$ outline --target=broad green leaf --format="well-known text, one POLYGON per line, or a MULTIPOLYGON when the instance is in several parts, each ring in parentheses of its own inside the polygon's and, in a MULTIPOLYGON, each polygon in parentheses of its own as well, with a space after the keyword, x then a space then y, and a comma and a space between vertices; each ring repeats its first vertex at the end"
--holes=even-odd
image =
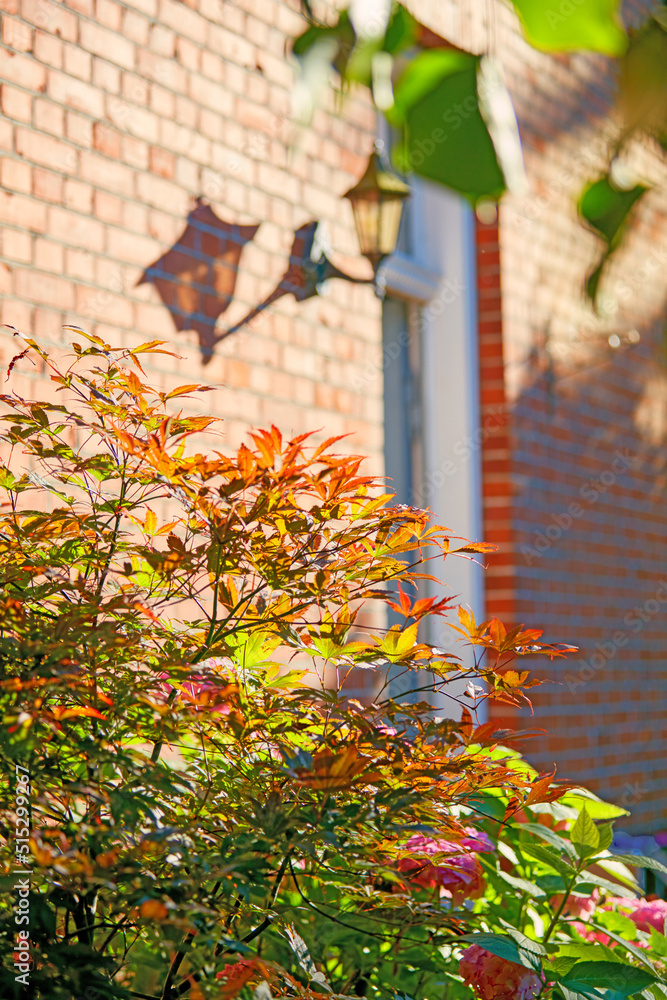
MULTIPOLYGON (((510 861, 515 866, 519 864, 519 860, 517 855, 511 846, 507 844, 503 841, 499 839, 497 846, 498 852, 510 861)), ((500 817, 502 819, 502 812, 500 817)))
POLYGON ((523 950, 533 955, 546 957, 546 948, 539 942, 528 937, 502 917, 499 917, 499 921, 506 931, 523 950))
POLYGON ((436 49, 421 53, 412 60, 394 87, 395 104, 387 116, 392 124, 403 130, 403 140, 394 150, 395 163, 402 172, 412 172, 459 192, 474 204, 482 198, 498 199, 507 186, 496 148, 480 106, 479 83, 480 57, 450 50, 436 49))
POLYGON ((528 41, 535 47, 543 51, 554 52, 576 50, 590 50, 612 56, 622 55, 627 45, 627 38, 620 16, 620 0, 566 0, 560 3, 548 3, 543 0, 512 0, 528 41))
POLYGON ((582 960, 601 962, 599 961, 605 961, 617 963, 623 963, 624 959, 607 946, 599 943, 587 943, 575 941, 561 945, 558 947, 557 957, 573 958, 574 962, 582 960))
POLYGON ((663 874, 667 875, 667 866, 653 857, 641 855, 631 855, 615 854, 611 856, 611 860, 622 863, 629 866, 640 868, 648 868, 659 872, 663 874))
POLYGON ((535 883, 519 877, 514 876, 502 871, 502 869, 498 869, 495 874, 508 884, 522 893, 526 893, 531 897, 535 899, 545 898, 546 892, 535 883))
POLYGON ((621 243, 627 229, 634 206, 644 195, 648 189, 645 185, 639 184, 626 188, 619 187, 609 174, 588 185, 580 197, 578 208, 581 218, 606 242, 606 248, 597 266, 591 270, 586 280, 586 292, 591 301, 596 301, 601 281, 611 256, 621 243))
POLYGON ((10 470, 5 467, 0 467, 0 487, 8 490, 11 489, 16 480, 14 474, 10 470))
POLYGON ((629 951, 640 963, 648 968, 651 973, 654 971, 652 963, 645 949, 640 948, 630 942, 610 927, 606 927, 599 924, 594 920, 590 920, 588 925, 591 929, 600 931, 629 951))
POLYGON ((651 926, 650 933, 650 941, 651 947, 656 954, 664 958, 667 958, 667 936, 664 935, 651 926))
POLYGON ((641 995, 647 1000, 664 1000, 667 995, 667 984, 663 982, 657 982, 652 985, 641 992, 641 995))
POLYGON ((635 890, 635 894, 639 894, 639 887, 636 877, 627 865, 622 863, 613 855, 606 852, 604 856, 595 858, 595 865, 600 867, 615 879, 632 888, 635 890))
POLYGON ((521 848, 522 854, 551 868, 569 880, 573 874, 573 869, 554 851, 539 844, 521 844, 521 848))
POLYGON ((583 892, 591 892, 594 887, 602 888, 613 895, 629 898, 636 898, 636 893, 632 888, 612 882, 588 871, 582 874, 581 880, 576 883, 573 891, 578 893, 583 892))
POLYGON ((613 823, 607 823, 597 827, 599 838, 599 850, 607 850, 610 846, 613 840, 613 823))
POLYGON ((637 201, 643 197, 648 188, 640 183, 626 189, 619 187, 610 176, 607 175, 588 185, 580 197, 578 208, 581 216, 590 227, 607 242, 610 248, 615 248, 619 242, 631 211, 637 201))
POLYGON ((606 911, 601 909, 596 912, 596 923, 613 931, 628 941, 632 941, 636 939, 637 935, 637 928, 633 921, 627 916, 621 913, 614 911, 606 911))
POLYGON ((556 875, 543 875, 534 879, 541 889, 549 896, 562 893, 566 890, 568 884, 563 877, 556 875))
POLYGON ((587 1000, 584 996, 576 991, 570 990, 561 983, 558 983, 558 987, 563 996, 564 1000, 587 1000))
POLYGON ((570 839, 576 850, 579 857, 584 858, 588 857, 596 853, 600 845, 600 839, 598 829, 584 806, 570 831, 570 839))
POLYGON ((483 932, 461 935, 460 940, 475 944, 497 956, 511 962, 522 965, 528 968, 535 969, 536 951, 529 952, 521 946, 510 936, 483 932))
POLYGON ((629 996, 647 987, 656 981, 656 977, 645 969, 623 963, 606 961, 602 962, 586 960, 577 963, 563 978, 562 982, 568 989, 578 992, 588 992, 592 989, 609 989, 623 996, 629 996))
POLYGON ((559 801, 561 805, 574 807, 579 813, 584 806, 593 820, 611 820, 624 815, 629 815, 628 810, 603 800, 586 788, 578 788, 572 791, 568 791, 559 801))
POLYGON ((576 858, 576 851, 574 845, 556 832, 541 824, 535 823, 522 824, 522 830, 533 834, 548 843, 559 851, 566 853, 572 858, 576 858))

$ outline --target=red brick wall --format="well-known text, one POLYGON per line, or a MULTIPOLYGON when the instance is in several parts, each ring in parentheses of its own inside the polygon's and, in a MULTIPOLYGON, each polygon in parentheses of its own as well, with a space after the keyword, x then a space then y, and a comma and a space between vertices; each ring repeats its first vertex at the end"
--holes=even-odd
MULTIPOLYGON (((293 73, 284 53, 287 41, 302 29, 297 0, 193 0, 188 4, 175 0, 66 0, 1 0, 2 22, 0 156, 0 258, 1 322, 57 343, 64 323, 76 323, 114 343, 133 344, 153 338, 168 340, 183 360, 154 359, 152 375, 163 384, 202 380, 222 387, 204 402, 225 418, 226 442, 235 448, 250 426, 277 422, 287 435, 311 429, 355 435, 344 447, 367 454, 374 471, 382 471, 381 379, 360 393, 353 390, 355 374, 381 357, 379 306, 369 287, 336 282, 332 295, 298 304, 287 294, 253 321, 251 327, 218 345, 213 361, 203 369, 195 334, 178 332, 152 284, 137 284, 144 270, 176 243, 196 196, 203 196, 220 218, 231 223, 262 225, 241 256, 234 299, 219 321, 219 330, 234 324, 269 294, 287 269, 294 230, 311 220, 327 221, 336 263, 362 276, 369 269, 359 256, 349 204, 340 198, 362 172, 375 134, 375 117, 364 95, 349 98, 342 119, 334 113, 333 99, 301 136, 288 123, 293 73)), ((14 346, 4 338, 0 345, 5 362, 14 346)))
POLYGON ((583 296, 584 279, 603 248, 577 221, 574 204, 584 184, 604 171, 610 142, 617 133, 612 111, 614 74, 608 61, 590 56, 545 57, 528 49, 513 31, 509 14, 496 27, 495 39, 515 102, 524 146, 530 193, 504 201, 499 224, 477 226, 478 297, 483 419, 506 406, 507 422, 484 436, 483 471, 485 538, 500 547, 490 558, 486 581, 487 614, 544 628, 546 639, 571 641, 580 651, 567 661, 532 665, 549 682, 534 690, 535 715, 496 711, 497 720, 546 730, 544 737, 526 744, 527 756, 544 768, 557 762, 560 776, 588 784, 633 811, 628 825, 644 831, 664 828, 667 691, 667 514, 664 447, 667 439, 667 371, 659 356, 666 302, 664 267, 667 256, 667 170, 664 156, 649 142, 636 142, 627 153, 630 166, 655 186, 643 201, 634 224, 605 279, 597 315, 583 296))

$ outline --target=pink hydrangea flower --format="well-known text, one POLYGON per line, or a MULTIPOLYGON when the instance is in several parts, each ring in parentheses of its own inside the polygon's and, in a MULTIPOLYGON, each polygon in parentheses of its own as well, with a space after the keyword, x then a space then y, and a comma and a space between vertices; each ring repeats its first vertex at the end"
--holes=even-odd
POLYGON ((398 863, 398 870, 408 875, 410 881, 426 888, 440 887, 444 894, 450 896, 456 903, 465 898, 475 898, 483 892, 485 886, 481 867, 472 854, 493 851, 493 845, 485 833, 468 828, 467 835, 459 842, 429 838, 419 834, 412 835, 406 843, 405 850, 412 853, 412 857, 402 857, 398 863), (428 859, 448 854, 447 863, 442 860, 434 864, 428 859))
MULTIPOLYGON (((598 906, 600 899, 600 894, 598 889, 594 889, 590 896, 585 896, 573 894, 569 896, 562 913, 563 916, 573 916, 578 919, 573 925, 582 936, 585 929, 579 921, 588 922, 598 906)), ((563 899, 563 894, 558 894, 550 900, 551 905, 554 909, 558 909, 563 899)))
POLYGON ((605 909, 619 909, 627 914, 640 931, 650 932, 651 927, 662 933, 664 932, 665 922, 667 918, 667 900, 657 899, 650 900, 644 899, 629 899, 618 897, 614 897, 609 899, 605 909))
MULTIPOLYGON (((630 899, 623 897, 611 897, 602 905, 601 910, 616 910, 629 917, 640 931, 649 932, 651 926, 663 934, 667 915, 667 901, 660 899, 647 900, 639 898, 635 899, 630 899)), ((573 925, 579 934, 587 941, 596 942, 614 947, 615 942, 602 932, 594 931, 577 921, 573 925)), ((585 921, 589 919, 592 911, 576 912, 573 908, 571 912, 585 921)), ((646 942, 638 942, 638 947, 647 947, 646 942)), ((569 900, 564 912, 568 912, 569 900)), ((585 897, 572 897, 572 899, 580 899, 585 897)))
POLYGON ((541 993, 545 985, 544 979, 525 967, 496 956, 477 945, 473 945, 463 952, 460 962, 459 971, 465 982, 481 1000, 532 1000, 541 993))

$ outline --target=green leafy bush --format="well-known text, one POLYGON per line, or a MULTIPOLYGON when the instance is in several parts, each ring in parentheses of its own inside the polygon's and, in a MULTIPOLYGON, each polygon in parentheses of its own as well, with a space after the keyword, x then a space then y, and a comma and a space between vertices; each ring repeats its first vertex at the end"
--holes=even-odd
POLYGON ((519 704, 533 680, 513 663, 520 656, 563 655, 567 648, 542 644, 538 631, 477 622, 462 608, 451 636, 473 647, 472 666, 419 640, 420 623, 429 615, 447 616, 451 605, 416 592, 431 560, 485 549, 455 542, 421 510, 390 506, 382 486, 361 474, 359 458, 334 455, 335 440, 316 446, 307 436, 285 442, 275 428, 259 433, 233 457, 198 454, 191 446, 214 421, 169 410, 199 386, 186 386, 165 395, 146 386, 140 356, 158 345, 119 351, 90 336, 69 365, 59 365, 31 341, 18 364, 37 359, 62 395, 61 403, 4 395, 4 502, 0 517, 1 703, 3 897, 0 905, 1 995, 56 1000, 118 998, 349 997, 526 997, 553 992, 563 998, 663 997, 666 945, 658 902, 639 904, 631 871, 609 856, 610 821, 621 812, 532 770, 511 747, 516 736, 476 720, 476 708, 489 697, 519 704), (452 681, 469 680, 468 704, 453 719, 438 717, 452 681), (355 700, 350 685, 366 670, 374 678, 373 699, 355 700), (382 629, 371 609, 388 605, 404 624, 382 629), (393 697, 390 681, 401 673, 410 681, 406 694, 393 697))

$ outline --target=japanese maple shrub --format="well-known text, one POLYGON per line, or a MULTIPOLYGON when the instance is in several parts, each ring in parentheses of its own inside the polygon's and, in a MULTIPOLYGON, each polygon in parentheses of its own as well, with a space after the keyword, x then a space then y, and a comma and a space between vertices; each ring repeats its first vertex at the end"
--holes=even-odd
POLYGON ((530 681, 512 662, 525 655, 562 655, 564 648, 541 644, 539 632, 476 621, 462 609, 451 636, 474 647, 470 664, 420 641, 419 624, 429 615, 448 616, 449 602, 417 596, 417 585, 439 559, 484 548, 456 543, 421 510, 390 506, 387 491, 360 472, 361 459, 334 454, 335 441, 284 440, 275 428, 256 433, 234 458, 196 453, 198 435, 213 431, 213 420, 174 410, 198 385, 161 394, 147 386, 141 357, 159 344, 121 351, 81 332, 70 360, 58 362, 30 340, 16 366, 42 365, 61 395, 59 402, 22 399, 5 381, 0 523, 2 831, 3 893, 0 912, 1 996, 68 1000, 339 996, 528 998, 554 991, 563 998, 663 997, 666 944, 659 900, 640 910, 630 869, 608 854, 615 808, 537 774, 510 747, 513 736, 475 718, 480 701, 493 697, 519 704, 530 681), (457 721, 436 714, 453 680, 472 682, 457 721), (375 696, 362 704, 348 693, 357 671, 373 671, 375 696), (404 624, 381 629, 368 609, 390 604, 404 624), (399 671, 414 681, 405 695, 391 697, 388 679, 399 671))

